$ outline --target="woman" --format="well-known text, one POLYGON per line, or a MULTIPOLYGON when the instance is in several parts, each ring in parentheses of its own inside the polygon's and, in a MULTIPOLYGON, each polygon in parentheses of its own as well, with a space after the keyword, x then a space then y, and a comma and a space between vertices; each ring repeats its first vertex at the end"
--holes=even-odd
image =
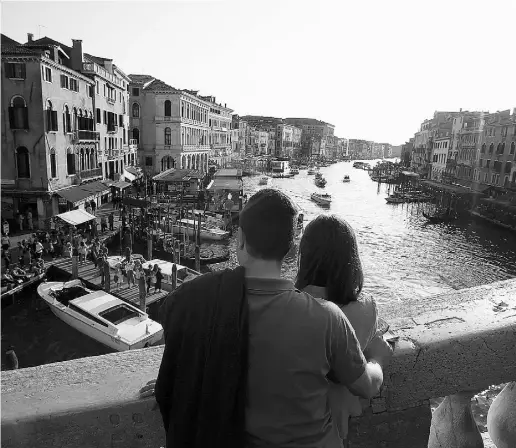
MULTIPOLYGON (((321 215, 306 226, 299 247, 299 268, 295 287, 316 297, 331 301, 340 307, 352 325, 362 349, 366 348, 377 332, 377 309, 374 300, 362 294, 363 274, 355 234, 348 223, 334 215, 329 216, 321 215)), ((352 395, 346 387, 330 383, 330 405, 332 417, 336 424, 339 435, 344 441, 347 437, 349 416, 360 416, 362 408, 358 397, 352 395)))
POLYGON ((134 263, 132 257, 130 256, 129 260, 125 262, 125 267, 127 275, 128 287, 129 289, 131 286, 131 284, 135 285, 134 270, 134 263))

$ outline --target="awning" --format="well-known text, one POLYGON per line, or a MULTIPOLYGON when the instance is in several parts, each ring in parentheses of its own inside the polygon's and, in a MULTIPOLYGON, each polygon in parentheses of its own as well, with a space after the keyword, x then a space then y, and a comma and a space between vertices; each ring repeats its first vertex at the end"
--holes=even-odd
POLYGON ((125 177, 126 181, 132 182, 132 181, 136 180, 137 176, 133 174, 128 171, 129 170, 124 169, 123 176, 125 177))
POLYGON ((112 182, 108 184, 110 187, 114 187, 122 190, 126 188, 131 186, 131 183, 123 181, 120 181, 116 182, 112 182))
POLYGON ((92 192, 84 190, 77 186, 74 187, 63 189, 56 192, 60 197, 71 203, 75 205, 85 200, 91 196, 93 196, 92 192))
POLYGON ((106 194, 110 192, 109 186, 100 181, 94 181, 96 182, 92 182, 81 185, 80 188, 86 191, 88 191, 94 194, 106 194))
POLYGON ((79 210, 74 210, 64 213, 57 215, 56 217, 61 219, 69 224, 74 225, 79 225, 84 223, 95 219, 95 216, 90 214, 82 209, 77 209, 79 210))
POLYGON ((136 167, 132 166, 127 166, 123 168, 125 169, 124 170, 136 177, 137 179, 143 177, 143 174, 141 168, 136 167))
POLYGON ((218 190, 227 190, 238 191, 242 190, 243 186, 243 182, 238 179, 226 178, 222 177, 220 178, 215 178, 210 184, 207 189, 211 191, 218 190))

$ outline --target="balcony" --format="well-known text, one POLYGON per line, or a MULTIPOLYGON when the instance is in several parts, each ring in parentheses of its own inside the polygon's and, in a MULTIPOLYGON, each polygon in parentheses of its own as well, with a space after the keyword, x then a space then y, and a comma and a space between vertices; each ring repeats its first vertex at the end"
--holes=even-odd
MULTIPOLYGON (((349 446, 394 448, 407 447, 458 447, 457 441, 478 440, 472 446, 483 446, 481 437, 471 418, 471 397, 475 392, 516 379, 516 335, 514 331, 516 317, 512 311, 516 305, 516 280, 509 280, 474 288, 434 296, 425 308, 390 323, 392 331, 398 336, 394 356, 384 374, 384 384, 379 395, 373 398, 361 416, 352 418, 349 427, 349 446), (446 396, 433 416, 429 400, 446 396)), ((30 368, 2 372, 2 444, 11 448, 40 446, 83 447, 99 446, 150 447, 166 446, 163 421, 153 398, 138 399, 138 390, 150 380, 156 378, 163 354, 161 346, 80 359, 30 368)), ((509 383, 488 412, 490 420, 489 434, 497 446, 514 446, 509 438, 514 432, 515 403, 514 398, 515 383, 509 383)))
POLYGON ((155 116, 155 122, 171 122, 173 119, 173 117, 169 116, 155 116))
POLYGON ((114 98, 106 97, 106 101, 110 104, 114 105, 116 102, 116 98, 114 98))
POLYGON ((88 141, 99 141, 100 139, 100 133, 96 131, 84 130, 73 131, 73 142, 88 141))
POLYGON ((104 151, 104 156, 109 160, 114 159, 119 157, 121 153, 121 150, 119 149, 110 149, 104 151))
POLYGON ((83 170, 78 173, 79 175, 82 180, 89 179, 97 177, 102 177, 102 168, 96 168, 88 170, 83 170))

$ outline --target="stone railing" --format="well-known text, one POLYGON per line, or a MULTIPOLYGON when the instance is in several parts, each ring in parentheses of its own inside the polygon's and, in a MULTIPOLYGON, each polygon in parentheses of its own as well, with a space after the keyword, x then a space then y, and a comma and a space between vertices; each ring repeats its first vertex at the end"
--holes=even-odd
MULTIPOLYGON (((379 396, 373 399, 361 417, 353 418, 350 423, 349 446, 353 448, 475 448, 485 446, 472 418, 470 399, 473 394, 494 385, 516 380, 516 279, 436 296, 420 304, 407 304, 403 310, 404 317, 391 321, 391 330, 399 336, 394 356, 386 371, 384 385, 379 396), (432 415, 429 399, 447 397, 432 415)), ((2 447, 144 447, 157 448, 165 445, 161 416, 154 408, 154 398, 139 399, 138 391, 147 381, 156 377, 163 352, 162 346, 4 372, 2 376, 2 447)), ((489 433, 498 448, 512 448, 516 446, 516 383, 510 383, 492 404, 488 417, 489 433)))

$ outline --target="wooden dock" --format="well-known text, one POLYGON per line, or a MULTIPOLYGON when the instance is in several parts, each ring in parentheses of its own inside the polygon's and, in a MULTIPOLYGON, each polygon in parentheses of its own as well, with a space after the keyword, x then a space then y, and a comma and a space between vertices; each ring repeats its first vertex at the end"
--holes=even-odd
MULTIPOLYGON (((122 276, 123 282, 119 289, 113 281, 113 272, 111 275, 111 283, 110 294, 139 308, 140 304, 139 293, 139 289, 138 285, 129 287, 126 282, 126 278, 122 276)), ((78 278, 88 287, 95 289, 101 289, 101 278, 98 270, 91 261, 87 261, 79 263, 79 273, 78 278)), ((72 275, 72 261, 70 257, 58 259, 54 262, 49 264, 49 268, 65 274, 72 275)), ((146 299, 146 305, 148 306, 163 299, 169 292, 165 291, 158 293, 152 293, 155 285, 151 285, 151 292, 146 299)))

